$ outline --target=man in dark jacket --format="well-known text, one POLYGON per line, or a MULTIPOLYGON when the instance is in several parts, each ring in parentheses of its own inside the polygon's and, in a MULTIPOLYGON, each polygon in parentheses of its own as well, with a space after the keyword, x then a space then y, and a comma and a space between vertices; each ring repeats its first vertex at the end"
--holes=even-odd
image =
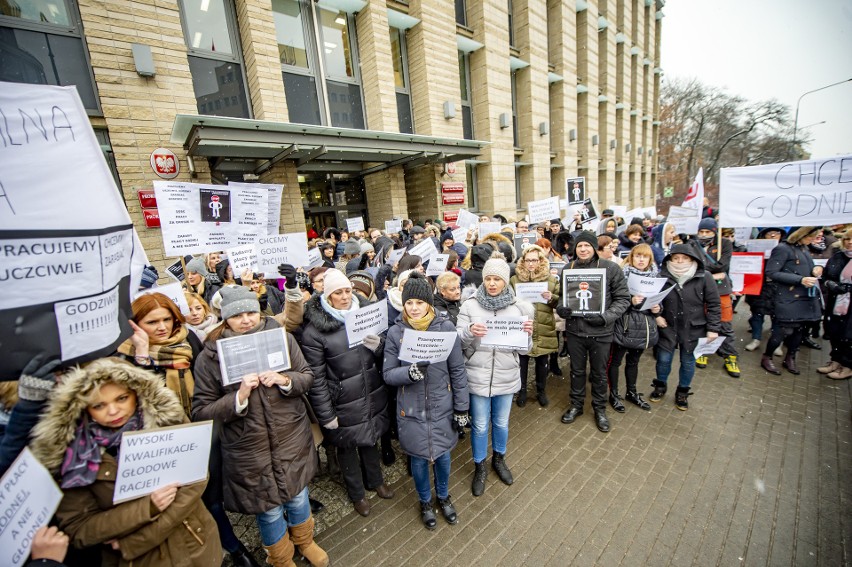
POLYGON ((598 429, 603 432, 610 432, 610 424, 606 416, 607 390, 606 366, 614 331, 614 324, 626 311, 630 302, 630 296, 625 277, 620 267, 614 263, 597 257, 597 237, 589 231, 581 231, 576 235, 574 247, 571 256, 575 259, 562 270, 591 269, 606 269, 606 285, 603 314, 588 315, 584 317, 572 317, 571 309, 564 306, 557 307, 557 314, 566 320, 566 329, 571 368, 571 405, 561 418, 563 423, 572 424, 577 417, 583 414, 586 386, 586 363, 588 358, 590 368, 589 377, 592 387, 592 405, 598 429))

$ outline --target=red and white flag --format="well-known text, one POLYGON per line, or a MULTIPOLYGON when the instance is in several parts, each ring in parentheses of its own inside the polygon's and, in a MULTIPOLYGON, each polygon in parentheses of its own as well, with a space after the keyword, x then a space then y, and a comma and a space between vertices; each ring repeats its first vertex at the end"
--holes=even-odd
POLYGON ((688 192, 686 197, 682 203, 682 207, 687 207, 699 210, 703 210, 704 200, 703 168, 700 168, 693 183, 688 192))

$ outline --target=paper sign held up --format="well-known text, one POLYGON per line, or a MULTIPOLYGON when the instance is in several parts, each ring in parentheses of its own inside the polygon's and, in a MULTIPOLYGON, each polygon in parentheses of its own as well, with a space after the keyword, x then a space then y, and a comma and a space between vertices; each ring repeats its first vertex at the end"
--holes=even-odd
POLYGON ((390 235, 391 234, 397 234, 401 231, 402 227, 402 221, 398 219, 392 219, 394 220, 385 221, 385 232, 390 235))
POLYGON ((360 344, 366 336, 371 334, 378 335, 384 332, 388 327, 388 322, 387 301, 381 301, 374 304, 355 310, 347 312, 345 316, 345 326, 350 348, 360 344))
POLYGON ((248 269, 253 272, 257 271, 257 255, 253 244, 244 245, 230 248, 226 250, 229 262, 233 270, 235 276, 239 276, 244 270, 248 269))
POLYGON ((561 211, 559 205, 559 197, 556 196, 541 200, 529 202, 527 206, 528 210, 529 222, 532 223, 544 222, 561 217, 561 211))
POLYGON ((547 280, 542 282, 519 282, 515 284, 515 292, 517 297, 531 303, 547 303, 541 294, 549 289, 547 280))
POLYGON ((189 308, 184 291, 180 283, 174 282, 172 283, 152 288, 139 293, 136 297, 152 293, 159 293, 164 295, 173 301, 184 316, 190 313, 189 308))
POLYGON ((486 335, 481 338, 481 345, 491 347, 509 350, 527 350, 529 346, 529 335, 523 330, 524 318, 516 317, 509 317, 505 318, 498 318, 482 321, 485 325, 487 329, 486 335))
POLYGON ((278 278, 278 265, 284 263, 299 267, 309 265, 306 232, 270 236, 258 239, 255 245, 258 264, 258 270, 268 278, 278 278))
POLYGON ((152 430, 125 432, 122 436, 113 502, 118 503, 138 498, 149 494, 161 487, 176 482, 182 485, 190 484, 207 478, 208 466, 212 438, 213 420, 188 424, 184 424, 152 430))
POLYGON ((458 334, 454 332, 443 332, 417 331, 406 328, 403 334, 400 350, 398 357, 401 361, 412 362, 423 361, 433 363, 447 360, 458 338, 458 334))
POLYGON ((363 217, 347 218, 346 220, 347 228, 350 233, 357 231, 364 231, 365 229, 363 217))
POLYGON ((438 276, 445 272, 449 256, 448 254, 435 254, 430 261, 426 271, 426 276, 438 276))
POLYGON ((218 340, 216 344, 223 384, 224 386, 241 381, 243 376, 247 374, 262 372, 268 370, 279 372, 290 368, 290 360, 286 335, 286 331, 282 328, 252 333, 218 340))
POLYGON ((468 228, 475 227, 479 222, 478 216, 464 209, 460 209, 456 223, 460 228, 468 228))

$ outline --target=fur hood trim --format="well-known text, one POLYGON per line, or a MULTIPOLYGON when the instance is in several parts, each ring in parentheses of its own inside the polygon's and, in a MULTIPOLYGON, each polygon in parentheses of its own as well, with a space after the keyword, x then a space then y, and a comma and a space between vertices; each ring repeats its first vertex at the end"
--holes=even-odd
POLYGON ((335 319, 323 309, 320 300, 319 294, 315 294, 305 303, 304 312, 304 321, 313 325, 322 333, 330 333, 339 329, 343 324, 335 319))
POLYGON ((137 403, 143 414, 143 429, 150 429, 184 423, 187 419, 178 397, 162 383, 161 378, 153 373, 116 358, 104 358, 82 368, 76 368, 64 376, 61 382, 54 387, 45 412, 34 429, 30 448, 37 459, 53 473, 57 473, 69 444, 74 439, 76 427, 87 406, 90 394, 105 383, 112 382, 129 388, 137 394, 137 403))
POLYGON ((535 282, 548 281, 550 274, 550 268, 547 256, 542 247, 535 245, 531 245, 524 249, 522 256, 523 258, 531 250, 539 252, 540 256, 544 258, 545 262, 540 262, 534 272, 530 272, 523 261, 520 258, 515 271, 517 278, 519 282, 535 282))

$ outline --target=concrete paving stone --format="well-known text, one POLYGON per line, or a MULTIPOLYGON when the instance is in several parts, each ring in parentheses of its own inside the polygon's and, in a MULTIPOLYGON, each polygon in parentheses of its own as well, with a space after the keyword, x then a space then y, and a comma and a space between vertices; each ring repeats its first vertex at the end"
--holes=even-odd
POLYGON ((821 552, 824 550, 818 548, 814 545, 804 542, 797 542, 795 558, 793 564, 797 567, 806 567, 828 565, 836 565, 838 566, 848 564, 843 562, 841 557, 834 550, 825 550, 824 556, 821 552), (832 560, 840 560, 835 562, 832 560))

